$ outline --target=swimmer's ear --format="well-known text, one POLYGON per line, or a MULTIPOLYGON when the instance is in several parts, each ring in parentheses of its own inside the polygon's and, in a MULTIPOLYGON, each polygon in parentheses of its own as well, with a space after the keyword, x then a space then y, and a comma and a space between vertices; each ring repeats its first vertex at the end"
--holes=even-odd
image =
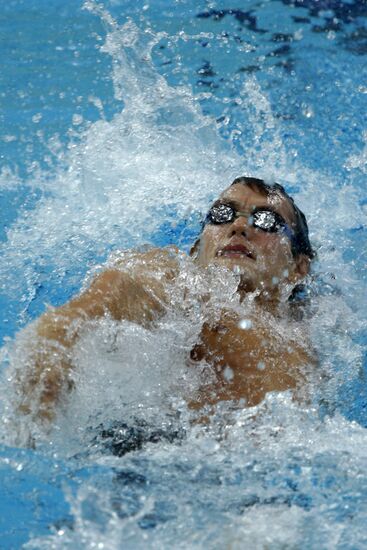
POLYGON ((190 255, 193 259, 197 259, 199 250, 200 238, 198 238, 193 245, 190 250, 190 255))
POLYGON ((311 260, 310 259, 307 255, 303 254, 299 254, 295 259, 295 264, 293 272, 291 278, 294 282, 296 282, 303 279, 309 273, 311 260))

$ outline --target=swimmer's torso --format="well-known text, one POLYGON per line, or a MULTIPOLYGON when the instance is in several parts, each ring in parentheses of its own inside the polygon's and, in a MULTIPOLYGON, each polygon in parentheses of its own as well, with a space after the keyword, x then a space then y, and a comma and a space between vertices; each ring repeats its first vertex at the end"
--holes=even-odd
POLYGON ((48 421, 53 419, 55 405, 74 387, 73 368, 73 349, 85 327, 91 321, 108 317, 116 322, 125 321, 138 325, 149 331, 155 330, 158 321, 171 312, 187 315, 187 325, 195 325, 197 337, 192 341, 191 358, 192 369, 201 362, 208 364, 215 374, 215 382, 205 383, 192 399, 192 404, 197 408, 223 400, 243 400, 243 405, 252 406, 260 402, 268 391, 280 391, 297 388, 304 380, 304 367, 313 362, 306 345, 300 346, 287 330, 277 330, 277 319, 261 307, 246 314, 252 325, 245 330, 238 325, 241 318, 239 311, 243 309, 238 299, 232 273, 226 273, 216 281, 210 280, 209 272, 197 269, 189 257, 183 262, 178 261, 176 252, 155 249, 144 253, 131 253, 122 257, 121 262, 110 267, 97 276, 87 290, 63 306, 47 311, 35 325, 35 337, 31 343, 28 361, 29 365, 19 377, 20 399, 19 411, 48 421), (236 297, 231 308, 232 296, 236 297))
POLYGON ((193 367, 197 361, 205 361, 212 366, 216 374, 216 381, 208 386, 204 386, 197 401, 197 406, 213 403, 223 400, 243 400, 243 405, 252 406, 258 404, 265 396, 268 391, 281 391, 298 388, 305 379, 305 368, 314 361, 310 353, 286 334, 280 334, 274 331, 268 318, 263 319, 253 315, 251 321, 247 320, 248 326, 242 329, 240 323, 241 319, 238 314, 230 311, 223 311, 219 321, 215 323, 204 322, 198 342, 191 352, 191 356, 193 367))

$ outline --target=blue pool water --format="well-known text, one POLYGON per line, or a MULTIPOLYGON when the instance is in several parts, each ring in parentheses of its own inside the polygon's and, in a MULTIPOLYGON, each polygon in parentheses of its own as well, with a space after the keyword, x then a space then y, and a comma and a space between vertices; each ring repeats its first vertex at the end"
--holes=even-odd
POLYGON ((0 548, 50 549, 55 548, 364 548, 367 544, 367 407, 366 373, 367 128, 367 4, 361 0, 244 0, 240 2, 196 0, 108 0, 102 2, 10 0, 2 8, 0 94, 1 295, 2 387, 0 464, 1 498, 0 548), (188 251, 208 203, 236 176, 245 173, 278 180, 293 194, 307 216, 318 256, 310 284, 314 294, 313 337, 327 379, 307 407, 294 404, 287 394, 272 394, 255 412, 219 408, 210 427, 193 427, 174 381, 184 384, 183 360, 188 327, 179 319, 167 319, 155 335, 127 325, 117 329, 118 357, 105 350, 112 328, 101 325, 79 350, 80 372, 79 388, 47 437, 12 412, 14 368, 22 364, 22 350, 14 345, 15 335, 45 310, 46 304, 60 305, 79 290, 86 278, 116 250, 145 244, 164 245, 173 243, 188 251), (38 442, 35 451, 24 445, 29 430, 38 442), (119 422, 122 444, 111 436, 114 423, 119 422), (123 447, 131 435, 132 448, 123 447))

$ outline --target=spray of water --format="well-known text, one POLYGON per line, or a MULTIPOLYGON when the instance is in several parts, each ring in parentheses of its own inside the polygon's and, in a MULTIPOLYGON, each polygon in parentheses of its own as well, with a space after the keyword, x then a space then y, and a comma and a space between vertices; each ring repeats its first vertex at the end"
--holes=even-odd
MULTIPOLYGON (((297 202, 307 214, 319 257, 310 285, 314 294, 311 330, 323 372, 327 375, 317 398, 335 404, 340 386, 358 375, 362 359, 362 345, 352 337, 365 329, 360 301, 364 288, 352 264, 343 258, 352 241, 348 232, 363 222, 365 215, 358 191, 349 184, 336 191, 334 183, 325 175, 308 170, 287 156, 270 104, 254 76, 247 80, 240 101, 248 111, 255 144, 243 158, 219 136, 215 122, 204 115, 189 88, 171 88, 152 65, 152 49, 164 36, 138 28, 132 20, 121 26, 93 2, 87 1, 85 7, 103 19, 108 33, 101 50, 112 58, 115 95, 125 106, 110 122, 102 119, 90 126, 69 149, 52 178, 38 173, 31 184, 45 192, 34 209, 17 218, 4 245, 0 278, 10 281, 6 292, 18 297, 20 287, 26 308, 37 293, 43 265, 48 273, 62 274, 83 263, 94 272, 93 258, 107 256, 107 250, 154 244, 158 230, 168 221, 190 218, 193 212, 203 211, 211 200, 236 176, 247 173, 298 185, 297 202)), ((87 448, 101 465, 121 464, 120 458, 100 456, 98 444, 88 429, 106 425, 113 418, 128 423, 139 417, 150 425, 179 420, 187 435, 183 444, 147 443, 148 471, 144 472, 128 457, 124 467, 154 481, 169 464, 173 473, 162 490, 174 513, 186 517, 185 525, 170 523, 155 532, 150 545, 164 546, 184 536, 185 547, 202 547, 216 540, 217 546, 239 547, 247 540, 259 548, 267 535, 270 545, 297 545, 303 536, 311 537, 310 520, 322 530, 316 512, 308 512, 306 506, 288 510, 291 489, 285 488, 283 504, 278 499, 279 485, 266 484, 267 473, 283 464, 280 476, 292 478, 292 460, 301 454, 306 469, 299 474, 305 495, 322 472, 317 463, 331 456, 338 471, 343 471, 343 459, 353 440, 353 452, 345 459, 348 467, 357 470, 364 459, 365 430, 337 416, 321 423, 317 401, 305 409, 293 403, 288 395, 270 396, 256 411, 232 410, 231 405, 221 406, 209 427, 189 425, 185 397, 201 383, 203 372, 192 373, 185 361, 199 331, 202 318, 194 313, 191 317, 172 312, 152 332, 127 322, 117 324, 105 319, 86 332, 75 350, 77 389, 61 409, 53 431, 45 436, 32 426, 19 425, 15 435, 12 384, 15 371, 25 363, 21 344, 8 343, 2 351, 11 363, 2 386, 7 396, 2 411, 4 423, 13 427, 2 434, 6 442, 28 441, 30 431, 39 443, 52 440, 52 450, 70 456, 87 448), (197 518, 206 516, 201 501, 218 502, 218 486, 223 488, 221 505, 212 509, 211 528, 197 535, 197 518), (187 487, 196 480, 204 483, 194 519, 186 513, 187 500, 193 497, 187 487), (218 526, 225 514, 234 514, 233 527, 222 532, 218 526), (264 531, 270 511, 277 517, 272 534, 264 531), (236 474, 240 480, 248 476, 249 493, 243 496, 243 486, 235 481, 236 474), (251 504, 251 511, 243 517, 233 510, 244 510, 251 504), (172 489, 176 495, 174 503, 169 495, 172 489)), ((101 472, 101 489, 84 485, 77 494, 69 497, 75 522, 73 530, 62 529, 50 537, 29 542, 28 548, 72 548, 83 543, 85 547, 141 547, 146 541, 144 529, 137 529, 156 514, 157 498, 148 492, 125 495, 125 501, 110 503, 116 487, 110 487, 101 472), (129 501, 136 503, 136 510, 123 510, 129 501), (89 520, 97 515, 99 522, 89 520)), ((211 282, 214 302, 234 305, 235 280, 224 285, 220 275, 211 282)), ((193 310, 196 296, 204 290, 204 282, 195 278, 186 260, 182 258, 184 277, 180 290, 191 288, 193 310)), ((349 169, 360 168, 363 157, 349 157, 349 169)), ((317 506, 322 507, 325 502, 320 494, 317 506)), ((325 529, 322 533, 325 541, 330 533, 325 529)))

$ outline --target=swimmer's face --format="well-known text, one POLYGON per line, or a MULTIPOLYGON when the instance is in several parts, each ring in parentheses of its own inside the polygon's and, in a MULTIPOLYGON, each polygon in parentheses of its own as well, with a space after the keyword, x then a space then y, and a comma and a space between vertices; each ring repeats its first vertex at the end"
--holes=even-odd
POLYGON ((230 205, 236 212, 236 217, 225 223, 206 223, 197 247, 197 260, 200 265, 205 266, 214 264, 226 267, 241 274, 243 283, 247 291, 253 291, 257 289, 274 289, 284 282, 295 283, 307 274, 309 266, 309 259, 302 254, 294 258, 291 249, 291 236, 295 223, 293 210, 288 200, 278 192, 265 196, 242 184, 235 184, 223 192, 215 205, 230 205), (267 225, 262 223, 264 214, 259 213, 257 219, 255 213, 262 210, 274 213, 277 223, 270 231, 267 225))

